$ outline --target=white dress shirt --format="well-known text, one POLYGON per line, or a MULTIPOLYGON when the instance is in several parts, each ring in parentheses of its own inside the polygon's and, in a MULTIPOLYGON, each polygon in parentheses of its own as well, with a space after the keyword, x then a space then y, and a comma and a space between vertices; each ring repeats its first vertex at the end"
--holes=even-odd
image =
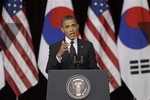
MULTIPOLYGON (((68 52, 70 52, 71 42, 71 40, 67 37, 65 37, 65 43, 66 41, 69 45, 68 48, 68 52)), ((77 43, 77 38, 76 38, 72 41, 74 42, 73 45, 75 49, 76 53, 77 54, 78 54, 77 43)), ((62 57, 60 58, 57 57, 57 56, 56 54, 56 59, 57 59, 60 64, 61 62, 62 57)))

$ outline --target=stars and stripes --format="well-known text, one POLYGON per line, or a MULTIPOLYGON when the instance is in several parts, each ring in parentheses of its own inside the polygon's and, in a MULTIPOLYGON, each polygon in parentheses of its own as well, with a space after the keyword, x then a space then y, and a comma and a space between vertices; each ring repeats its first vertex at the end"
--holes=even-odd
POLYGON ((106 0, 91 0, 91 4, 88 10, 87 19, 85 26, 84 33, 84 38, 92 42, 94 45, 95 50, 98 64, 99 67, 104 70, 108 70, 110 72, 110 76, 111 78, 109 86, 110 86, 110 92, 117 88, 121 85, 120 74, 119 66, 118 61, 117 53, 116 42, 114 26, 109 10, 109 7, 106 0))
POLYGON ((2 50, 2 55, 4 67, 4 71, 6 80, 13 90, 15 92, 16 96, 18 96, 22 93, 23 93, 27 90, 33 86, 37 84, 38 80, 38 72, 35 58, 30 31, 26 16, 26 12, 25 3, 23 0, 4 0, 4 5, 2 13, 2 17, 0 23, 0 31, 1 29, 0 38, 0 43, 2 50))

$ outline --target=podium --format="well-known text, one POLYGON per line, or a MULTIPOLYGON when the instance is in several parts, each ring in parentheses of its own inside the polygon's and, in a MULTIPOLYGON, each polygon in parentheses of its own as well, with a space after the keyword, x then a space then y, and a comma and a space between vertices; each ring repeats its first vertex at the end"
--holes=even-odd
POLYGON ((97 70, 49 70, 48 76, 47 93, 46 100, 110 100, 109 86, 108 79, 107 71, 97 70), (81 85, 81 83, 84 83, 84 85, 81 85), (85 82, 82 82, 83 81, 85 82))

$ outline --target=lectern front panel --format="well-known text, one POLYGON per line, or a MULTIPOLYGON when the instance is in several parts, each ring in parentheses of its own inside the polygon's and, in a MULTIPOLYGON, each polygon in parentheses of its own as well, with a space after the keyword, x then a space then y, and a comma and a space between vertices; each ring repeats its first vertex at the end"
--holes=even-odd
MULTIPOLYGON (((47 92, 47 96, 46 100, 73 100, 75 99, 71 97, 73 96, 74 98, 74 95, 70 96, 67 91, 68 86, 67 88, 66 84, 67 84, 69 79, 74 76, 77 75, 85 76, 89 82, 90 84, 90 90, 89 94, 87 91, 87 96, 81 100, 110 100, 109 88, 108 81, 108 76, 106 71, 98 70, 49 70, 47 92)), ((77 100, 81 98, 80 97, 82 98, 80 91, 79 90, 83 89, 77 87, 76 91, 79 91, 75 96, 75 97, 77 100), (76 97, 77 95, 77 99, 76 97)), ((78 83, 80 83, 79 81, 83 79, 76 79, 73 81, 78 81, 78 83)), ((88 86, 88 84, 83 85, 86 86, 88 86)), ((84 89, 84 94, 86 93, 84 89)), ((71 88, 74 89, 74 88, 75 87, 71 88)), ((71 92, 72 94, 72 91, 71 92)))

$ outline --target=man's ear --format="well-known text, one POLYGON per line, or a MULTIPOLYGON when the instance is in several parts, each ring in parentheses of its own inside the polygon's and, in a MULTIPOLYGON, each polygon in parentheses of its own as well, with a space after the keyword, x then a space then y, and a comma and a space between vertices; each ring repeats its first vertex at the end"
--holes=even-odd
POLYGON ((77 28, 79 29, 79 24, 77 24, 77 28))
POLYGON ((64 29, 62 28, 61 29, 61 30, 64 34, 64 29))

